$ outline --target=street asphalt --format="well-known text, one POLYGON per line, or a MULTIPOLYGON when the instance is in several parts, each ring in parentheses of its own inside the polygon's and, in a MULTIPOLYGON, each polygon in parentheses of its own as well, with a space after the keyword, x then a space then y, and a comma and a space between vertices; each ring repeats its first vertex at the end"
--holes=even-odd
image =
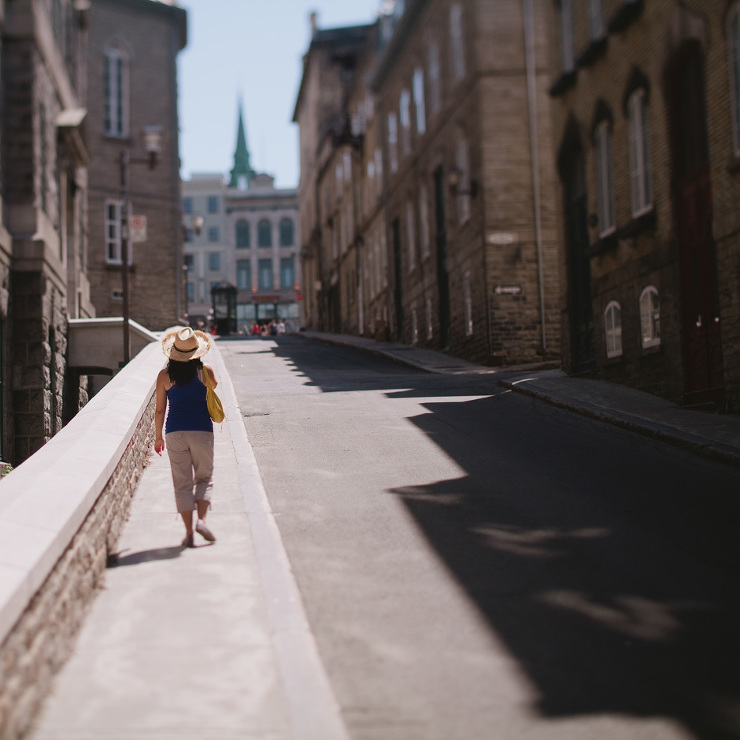
MULTIPOLYGON (((174 511, 168 457, 153 455, 140 484, 129 521, 102 589, 80 634, 75 654, 61 673, 30 737, 34 740, 171 740, 178 738, 211 738, 218 740, 253 738, 324 740, 344 739, 349 736, 319 654, 245 428, 234 389, 217 345, 209 359, 221 381, 218 389, 228 418, 216 428, 215 488, 219 496, 208 521, 218 541, 214 547, 197 537, 196 550, 181 549, 182 525, 174 511)), ((354 337, 304 333, 304 339, 325 341, 379 354, 396 362, 434 374, 499 373, 506 388, 675 444, 690 452, 740 467, 740 417, 684 409, 653 396, 604 382, 570 378, 548 364, 495 370, 460 361, 439 353, 354 337)))

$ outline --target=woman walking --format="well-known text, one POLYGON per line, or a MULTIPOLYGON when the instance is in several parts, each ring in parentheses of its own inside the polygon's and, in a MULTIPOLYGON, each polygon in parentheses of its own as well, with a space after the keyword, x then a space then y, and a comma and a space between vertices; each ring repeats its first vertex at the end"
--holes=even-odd
POLYGON ((218 385, 212 368, 200 360, 211 348, 211 336, 188 327, 178 327, 166 333, 162 340, 163 351, 168 358, 167 366, 158 374, 156 386, 155 435, 154 450, 161 455, 166 443, 172 473, 177 510, 181 514, 187 534, 181 543, 183 547, 194 547, 194 530, 209 542, 215 542, 215 537, 205 522, 211 499, 214 450, 213 427, 206 401, 205 373, 207 373, 212 387, 218 385), (169 407, 164 438, 163 430, 168 403, 169 407), (197 521, 194 528, 193 513, 197 508, 197 521))

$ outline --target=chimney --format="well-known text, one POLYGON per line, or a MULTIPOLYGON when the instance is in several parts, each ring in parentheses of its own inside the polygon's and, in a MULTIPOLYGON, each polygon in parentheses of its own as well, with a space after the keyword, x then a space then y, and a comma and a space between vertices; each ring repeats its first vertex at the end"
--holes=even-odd
POLYGON ((318 29, 318 15, 316 11, 312 11, 310 14, 311 37, 314 38, 318 29))

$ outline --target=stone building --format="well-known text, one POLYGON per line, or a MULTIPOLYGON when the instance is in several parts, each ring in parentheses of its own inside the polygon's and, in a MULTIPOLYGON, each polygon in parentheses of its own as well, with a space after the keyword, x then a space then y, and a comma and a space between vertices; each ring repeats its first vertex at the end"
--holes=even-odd
POLYGON ((711 404, 720 408, 740 409, 740 209, 740 67, 740 3, 709 0, 590 0, 559 0, 552 36, 553 127, 558 166, 562 253, 560 268, 564 363, 571 372, 589 372, 688 404, 711 404))
POLYGON ((68 319, 93 316, 86 273, 86 207, 89 157, 83 134, 86 108, 85 61, 88 11, 73 0, 17 0, 0 2, 1 89, 0 208, 0 457, 18 463, 40 448, 86 401, 86 378, 67 366, 68 319))
POLYGON ((549 117, 547 25, 552 15, 549 1, 409 0, 380 18, 372 33, 362 26, 366 48, 355 51, 348 76, 345 57, 332 48, 321 57, 322 45, 343 30, 316 31, 307 55, 295 119, 301 127, 301 214, 311 221, 313 210, 327 216, 318 228, 302 225, 306 253, 324 237, 326 224, 332 225, 332 248, 323 252, 336 271, 325 269, 316 284, 327 297, 325 314, 315 319, 322 328, 390 336, 399 341, 448 351, 455 355, 490 364, 508 364, 534 360, 560 352, 560 336, 557 309, 557 231, 553 207, 555 182, 549 117), (312 111, 321 110, 331 84, 326 68, 347 80, 332 126, 333 157, 328 154, 325 122, 310 123, 312 111), (318 176, 334 178, 334 203, 313 194, 318 176))
POLYGON ((91 159, 89 174, 89 246, 88 271, 92 288, 92 299, 99 317, 123 316, 123 292, 122 255, 125 249, 122 219, 124 212, 121 157, 128 157, 128 199, 130 215, 146 217, 146 241, 139 241, 135 232, 129 246, 131 265, 128 282, 129 317, 150 330, 160 330, 177 323, 183 313, 182 226, 179 168, 177 88, 177 56, 186 44, 186 12, 171 0, 91 0, 87 73, 90 103, 86 126, 91 159), (163 148, 153 163, 147 150, 148 136, 159 135, 163 148))
POLYGON ((296 189, 274 187, 274 178, 264 173, 257 173, 252 167, 246 141, 243 115, 240 109, 234 165, 227 183, 221 173, 194 173, 191 179, 182 183, 185 239, 185 258, 188 319, 193 326, 210 326, 213 318, 213 289, 234 289, 236 327, 240 330, 257 322, 264 323, 281 317, 291 329, 298 329, 300 322, 301 275, 297 257, 298 202, 296 189))

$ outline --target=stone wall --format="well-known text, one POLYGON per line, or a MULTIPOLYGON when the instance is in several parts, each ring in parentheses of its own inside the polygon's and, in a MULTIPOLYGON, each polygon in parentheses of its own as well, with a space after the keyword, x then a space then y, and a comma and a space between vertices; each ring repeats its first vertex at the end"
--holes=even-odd
POLYGON ((105 388, 63 432, 0 483, 0 518, 8 535, 0 546, 0 567, 6 577, 0 589, 0 709, 0 738, 12 740, 23 737, 51 686, 52 680, 74 649, 75 637, 104 578, 107 559, 113 552, 127 518, 130 505, 152 448, 154 429, 154 380, 161 363, 158 346, 150 345, 105 388), (13 536, 23 536, 29 529, 29 517, 43 519, 44 528, 54 529, 50 541, 39 544, 34 557, 26 552, 21 560, 14 553, 13 536), (73 458, 68 466, 72 471, 86 466, 85 472, 66 474, 63 460, 83 455, 87 465, 73 458), (124 432, 105 434, 114 416, 124 432), (50 491, 49 479, 58 480, 58 489, 50 491), (61 499, 62 503, 50 507, 52 501, 61 499), (23 505, 25 495, 34 499, 23 505))

